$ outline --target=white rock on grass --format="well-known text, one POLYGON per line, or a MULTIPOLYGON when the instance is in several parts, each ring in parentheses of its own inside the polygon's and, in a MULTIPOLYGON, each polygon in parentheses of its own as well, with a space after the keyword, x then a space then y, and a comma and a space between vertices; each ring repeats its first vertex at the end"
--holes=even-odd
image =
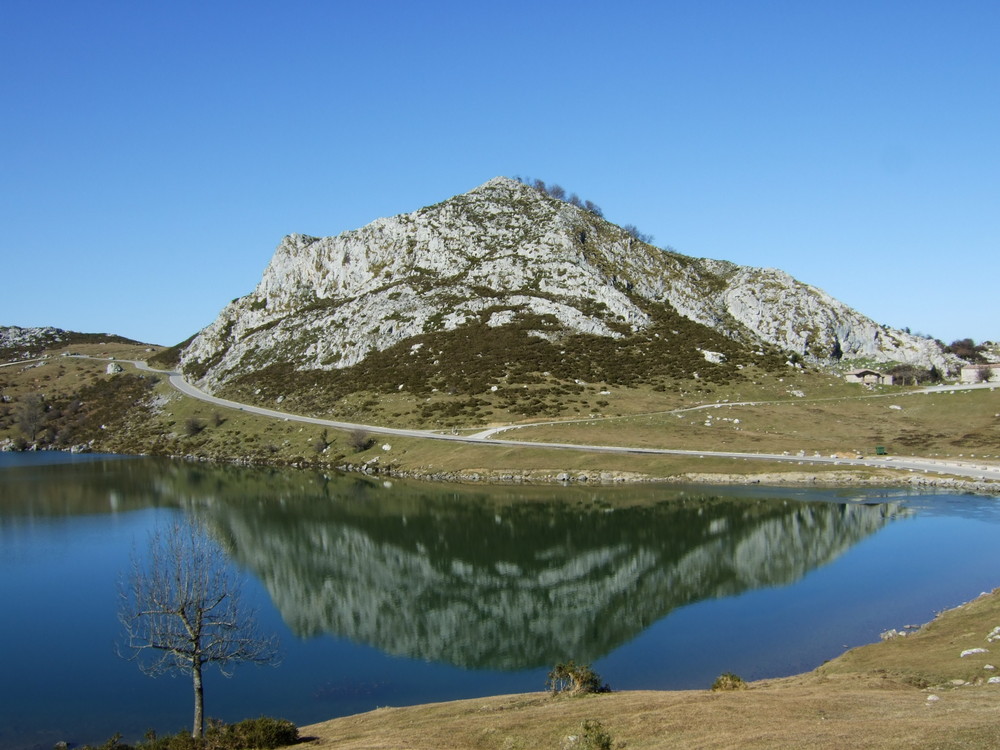
POLYGON ((977 647, 978 648, 967 649, 961 652, 960 655, 962 658, 973 655, 985 653, 988 653, 988 649, 977 647))

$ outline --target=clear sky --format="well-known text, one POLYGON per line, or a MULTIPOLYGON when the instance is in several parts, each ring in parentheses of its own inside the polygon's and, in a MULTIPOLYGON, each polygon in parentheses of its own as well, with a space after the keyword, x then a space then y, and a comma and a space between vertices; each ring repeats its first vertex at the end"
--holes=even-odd
POLYGON ((541 177, 598 204, 612 222, 629 223, 683 253, 785 270, 881 322, 942 338, 1000 338, 1000 1, 732 0, 562 2, 221 0, 0 0, 0 325, 49 325, 173 345, 210 323, 229 300, 252 291, 282 236, 294 232, 328 236, 463 193, 497 175, 541 177))

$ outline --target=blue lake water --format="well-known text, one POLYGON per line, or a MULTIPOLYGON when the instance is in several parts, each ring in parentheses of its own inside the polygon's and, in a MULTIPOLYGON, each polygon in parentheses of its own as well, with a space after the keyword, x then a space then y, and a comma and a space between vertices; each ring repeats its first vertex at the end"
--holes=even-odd
POLYGON ((189 727, 192 708, 190 678, 150 678, 116 655, 118 585, 134 549, 141 555, 150 530, 181 515, 195 519, 226 550, 265 631, 278 633, 283 648, 280 667, 239 667, 231 680, 210 671, 206 678, 206 715, 230 721, 267 713, 303 724, 383 706, 542 689, 550 666, 569 659, 590 663, 613 688, 705 688, 723 671, 754 679, 805 671, 855 645, 875 641, 883 629, 925 622, 938 612, 1000 585, 1000 501, 994 498, 909 491, 678 487, 464 487, 358 478, 304 471, 216 467, 167 460, 0 453, 0 748, 51 748, 56 741, 100 743, 116 732, 135 740, 149 728, 168 733, 189 727))

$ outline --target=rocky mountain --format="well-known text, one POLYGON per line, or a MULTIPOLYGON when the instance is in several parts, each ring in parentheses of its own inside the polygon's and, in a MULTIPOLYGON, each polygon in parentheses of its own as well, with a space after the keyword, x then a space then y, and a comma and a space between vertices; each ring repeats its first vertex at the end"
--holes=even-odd
POLYGON ((87 343, 103 343, 107 342, 137 344, 138 342, 118 336, 104 333, 81 333, 53 327, 34 327, 0 326, 0 361, 6 360, 23 359, 39 356, 47 349, 87 343))
POLYGON ((782 367, 789 356, 819 363, 841 358, 949 367, 938 343, 882 326, 822 292, 778 270, 747 267, 724 261, 694 258, 652 246, 596 214, 511 179, 498 177, 461 196, 332 237, 288 236, 280 244, 255 291, 231 304, 181 352, 182 370, 206 388, 217 390, 252 375, 330 372, 352 372, 370 387, 385 389, 435 387, 471 392, 545 371, 560 377, 629 384, 629 379, 732 377, 745 366, 782 367))

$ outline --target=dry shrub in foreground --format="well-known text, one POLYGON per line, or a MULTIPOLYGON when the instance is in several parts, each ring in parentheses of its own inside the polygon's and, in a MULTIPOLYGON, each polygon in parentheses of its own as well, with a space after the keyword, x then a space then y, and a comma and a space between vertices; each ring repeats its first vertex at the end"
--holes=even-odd
POLYGON ((625 747, 624 743, 614 744, 611 736, 600 721, 588 719, 582 723, 580 734, 567 736, 562 746, 563 750, 612 750, 616 747, 625 747))
POLYGON ((549 672, 546 687, 553 695, 563 693, 578 695, 611 692, 607 684, 601 684, 600 676, 588 665, 577 665, 571 659, 569 662, 556 664, 554 668, 549 672))
POLYGON ((712 692, 742 690, 748 689, 748 685, 742 678, 735 674, 727 672, 716 678, 711 687, 712 692))

